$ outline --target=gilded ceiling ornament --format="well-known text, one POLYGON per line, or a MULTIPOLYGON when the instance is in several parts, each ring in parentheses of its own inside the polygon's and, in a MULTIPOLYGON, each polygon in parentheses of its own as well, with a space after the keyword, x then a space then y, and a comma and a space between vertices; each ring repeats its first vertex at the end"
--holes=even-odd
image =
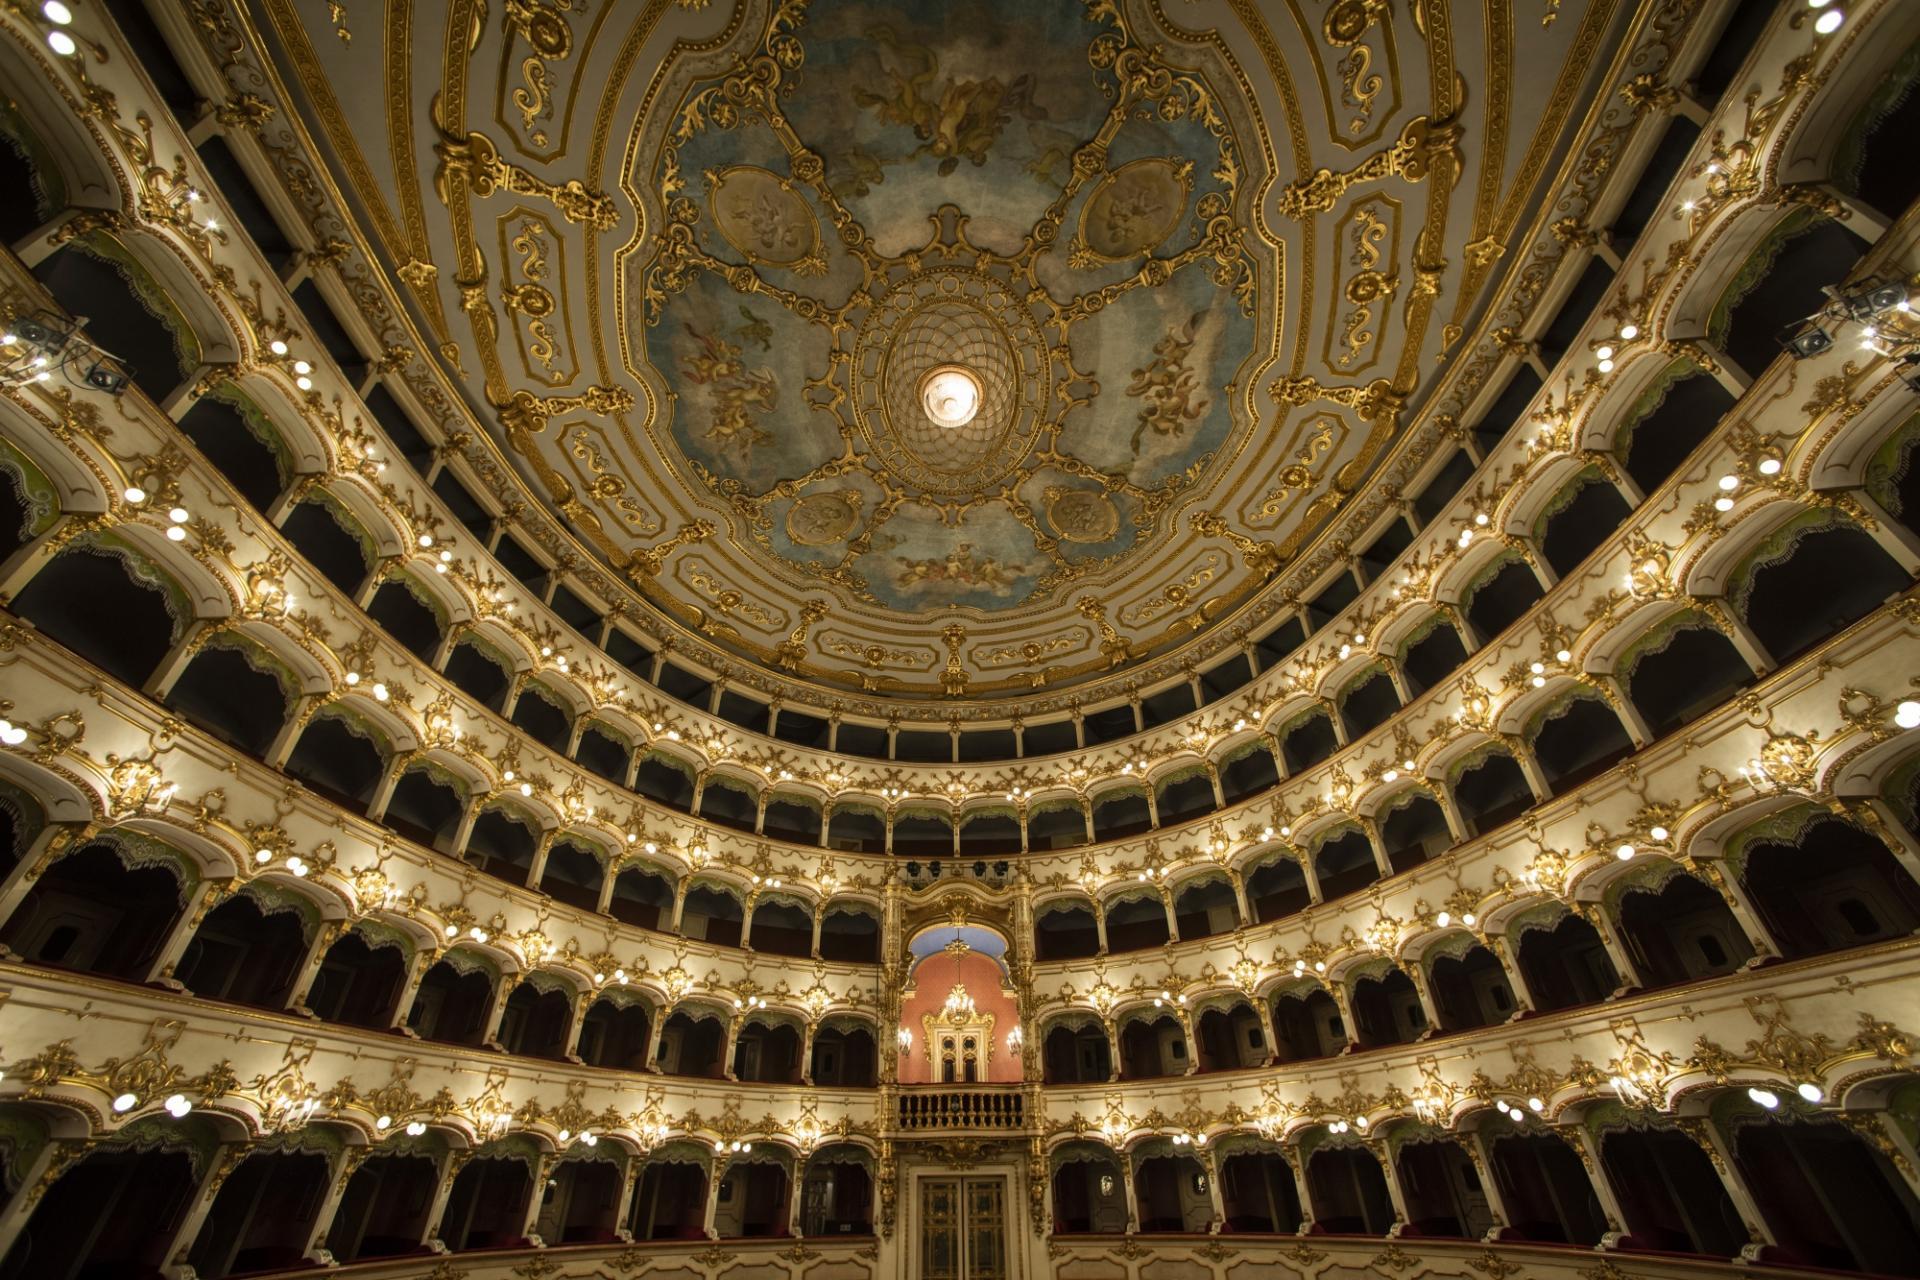
POLYGON ((1192 192, 1192 161, 1165 157, 1148 157, 1130 162, 1106 177, 1082 207, 1078 233, 1070 249, 1070 264, 1079 268, 1126 260, 1151 252, 1174 231, 1185 211, 1192 192))
POLYGON ((1102 492, 1058 486, 1048 486, 1044 492, 1047 520, 1058 536, 1070 542, 1081 543, 1101 543, 1111 538, 1118 528, 1119 514, 1111 500, 1102 492))
POLYGON ((510 93, 527 140, 538 148, 548 146, 550 139, 544 123, 553 117, 553 78, 546 60, 565 60, 572 49, 572 32, 563 14, 574 7, 573 0, 547 0, 547 4, 531 0, 506 0, 503 12, 503 25, 508 34, 521 36, 533 51, 520 62, 522 84, 510 93))
POLYGON ((448 135, 434 146, 440 162, 435 174, 435 189, 443 203, 453 203, 456 184, 464 184, 475 196, 485 199, 499 191, 542 198, 553 204, 567 221, 602 231, 610 231, 619 225, 620 214, 612 196, 591 190, 576 178, 557 185, 503 159, 494 143, 483 134, 472 132, 461 138, 448 135))
POLYGON ((775 663, 784 669, 796 670, 804 663, 806 655, 806 642, 809 628, 829 615, 830 609, 823 601, 808 601, 800 610, 800 621, 781 645, 775 655, 775 663))
POLYGON ((786 519, 787 534, 794 543, 803 546, 824 546, 842 542, 859 526, 863 496, 859 490, 847 489, 838 491, 811 493, 795 501, 788 511, 786 519))
POLYGON ((803 276, 824 274, 827 266, 822 250, 818 219, 790 181, 758 166, 738 165, 711 175, 708 181, 708 211, 721 235, 752 264, 788 268, 803 276))
POLYGON ((1445 159, 1453 176, 1459 174, 1459 125, 1451 123, 1437 124, 1424 115, 1410 120, 1395 143, 1342 174, 1323 168, 1307 179, 1299 180, 1282 189, 1276 199, 1277 210, 1282 216, 1301 218, 1332 209, 1339 197, 1354 186, 1397 176, 1412 182, 1424 181, 1435 160, 1445 159))
POLYGON ((1366 132, 1378 97, 1385 85, 1384 78, 1375 72, 1373 64, 1374 51, 1364 42, 1368 32, 1380 24, 1381 18, 1391 18, 1387 0, 1336 0, 1323 18, 1323 33, 1330 46, 1347 51, 1336 66, 1342 81, 1342 102, 1354 112, 1347 124, 1348 132, 1357 136, 1366 132))

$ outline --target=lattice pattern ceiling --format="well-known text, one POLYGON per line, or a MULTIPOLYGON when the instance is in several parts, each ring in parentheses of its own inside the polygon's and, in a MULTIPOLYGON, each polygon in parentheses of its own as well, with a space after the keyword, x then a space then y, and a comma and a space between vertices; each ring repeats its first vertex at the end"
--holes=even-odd
POLYGON ((1316 536, 1397 440, 1441 362, 1460 349, 1633 11, 1618 0, 1509 0, 1454 9, 1444 0, 1188 0, 1169 13, 1157 0, 705 3, 532 0, 387 8, 385 20, 321 0, 254 0, 255 17, 310 107, 338 183, 358 200, 369 238, 411 290, 421 327, 542 501, 662 611, 703 636, 791 676, 890 696, 963 698, 1061 686, 1162 654, 1224 624, 1316 536), (957 364, 979 385, 979 412, 958 429, 931 423, 920 400, 927 373, 957 364))

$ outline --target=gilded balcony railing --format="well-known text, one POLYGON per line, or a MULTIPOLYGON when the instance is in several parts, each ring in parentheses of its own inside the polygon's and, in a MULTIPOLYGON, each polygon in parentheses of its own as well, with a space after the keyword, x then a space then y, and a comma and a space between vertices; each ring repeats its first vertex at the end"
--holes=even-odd
POLYGON ((1017 1088, 996 1088, 990 1086, 913 1088, 902 1091, 898 1098, 898 1129, 911 1132, 979 1130, 1012 1131, 1025 1128, 1025 1098, 1017 1088))

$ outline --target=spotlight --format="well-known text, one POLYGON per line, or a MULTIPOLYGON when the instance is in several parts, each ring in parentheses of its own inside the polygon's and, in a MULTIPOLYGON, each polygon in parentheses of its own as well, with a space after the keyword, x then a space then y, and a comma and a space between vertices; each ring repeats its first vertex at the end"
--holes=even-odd
POLYGON ((1909 298, 1906 288, 1899 283, 1870 279, 1851 292, 1840 296, 1851 318, 1864 320, 1896 309, 1909 298))
POLYGON ((1815 320, 1808 320, 1782 331, 1778 337, 1779 343, 1793 359, 1802 360, 1822 355, 1833 348, 1834 338, 1815 320))
POLYGON ((15 319, 8 327, 0 346, 11 349, 0 353, 0 386, 16 387, 50 380, 57 371, 71 384, 117 396, 124 391, 130 377, 125 367, 114 356, 90 343, 79 331, 85 318, 68 319, 49 311, 39 311, 15 319))
POLYGON ((82 375, 82 379, 87 386, 110 395, 118 395, 124 391, 128 381, 127 375, 103 361, 96 360, 82 375))

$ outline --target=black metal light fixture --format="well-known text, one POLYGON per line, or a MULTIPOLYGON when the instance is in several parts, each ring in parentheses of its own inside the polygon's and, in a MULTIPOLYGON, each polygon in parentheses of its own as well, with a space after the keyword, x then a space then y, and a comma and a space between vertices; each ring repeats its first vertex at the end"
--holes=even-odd
POLYGON ((68 318, 44 309, 11 319, 0 332, 0 386, 15 388, 53 381, 56 374, 69 383, 116 396, 124 392, 130 377, 125 362, 91 343, 81 331, 84 320, 68 318))
POLYGON ((1777 339, 1784 350, 1797 361, 1832 351, 1846 325, 1859 325, 1859 347, 1895 361, 1901 377, 1915 391, 1920 391, 1920 326, 1915 323, 1908 287, 1900 281, 1871 277, 1850 287, 1828 286, 1823 290, 1830 300, 1816 313, 1783 329, 1777 339))

